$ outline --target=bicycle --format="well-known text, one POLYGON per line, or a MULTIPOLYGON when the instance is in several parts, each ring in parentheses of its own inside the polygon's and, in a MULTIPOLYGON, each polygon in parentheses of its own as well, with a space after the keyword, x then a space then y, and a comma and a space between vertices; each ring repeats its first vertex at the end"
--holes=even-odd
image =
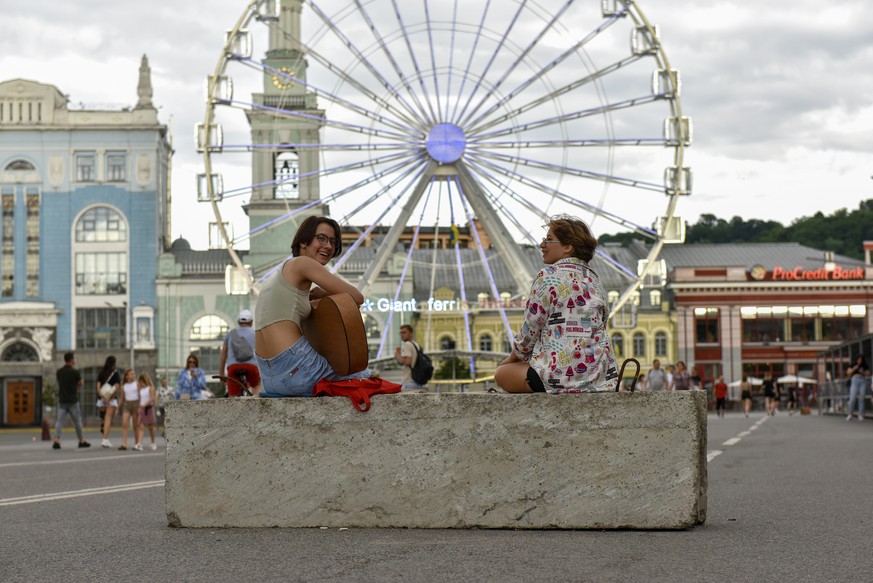
POLYGON ((227 383, 227 397, 253 396, 252 388, 257 387, 260 383, 260 377, 259 370, 256 364, 252 363, 235 363, 227 367, 228 376, 218 375, 213 375, 213 378, 227 383))

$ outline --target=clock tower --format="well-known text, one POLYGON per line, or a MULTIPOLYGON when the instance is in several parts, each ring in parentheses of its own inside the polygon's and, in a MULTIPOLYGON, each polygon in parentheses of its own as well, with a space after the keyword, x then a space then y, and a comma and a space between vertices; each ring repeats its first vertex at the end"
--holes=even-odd
POLYGON ((274 225, 250 239, 249 264, 254 265, 271 265, 290 254, 290 245, 297 226, 310 214, 328 214, 327 206, 318 204, 289 219, 284 219, 289 213, 320 199, 318 155, 314 148, 306 146, 319 143, 324 110, 318 109, 316 95, 305 88, 307 63, 300 43, 302 0, 281 0, 278 20, 270 26, 269 46, 264 61, 263 93, 252 95, 252 103, 266 107, 248 110, 247 115, 251 130, 252 144, 271 144, 271 148, 255 148, 252 155, 252 196, 246 208, 251 231, 267 223, 274 225))

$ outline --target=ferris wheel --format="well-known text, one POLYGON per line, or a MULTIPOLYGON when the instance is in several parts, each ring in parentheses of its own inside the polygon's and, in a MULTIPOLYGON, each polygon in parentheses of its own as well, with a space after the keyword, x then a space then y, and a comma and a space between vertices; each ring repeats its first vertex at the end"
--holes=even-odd
MULTIPOLYGON (((214 73, 208 77, 205 119, 195 133, 206 171, 199 176, 198 197, 212 206, 218 227, 235 264, 253 293, 285 255, 267 252, 281 227, 330 204, 331 216, 344 225, 360 226, 360 237, 335 260, 332 269, 338 271, 378 226, 384 238, 356 285, 365 292, 375 283, 404 232, 432 226, 444 230, 478 221, 520 290, 528 289, 533 275, 522 248, 539 245, 548 217, 562 213, 583 217, 597 234, 629 233, 647 243, 648 256, 634 265, 625 265, 604 253, 599 257, 626 281, 613 310, 619 309, 655 267, 663 244, 683 240, 683 224, 675 214, 678 200, 691 191, 691 172, 684 162, 684 151, 691 143, 691 122, 681 111, 679 73, 670 67, 658 32, 633 0, 419 0, 258 0, 249 2, 227 35, 214 73), (249 229, 235 234, 225 225, 244 216, 249 229), (244 263, 238 250, 250 247, 244 263)), ((491 272, 493 259, 480 246, 476 261, 491 272)), ((291 238, 284 229, 281 246, 287 252, 291 238)))

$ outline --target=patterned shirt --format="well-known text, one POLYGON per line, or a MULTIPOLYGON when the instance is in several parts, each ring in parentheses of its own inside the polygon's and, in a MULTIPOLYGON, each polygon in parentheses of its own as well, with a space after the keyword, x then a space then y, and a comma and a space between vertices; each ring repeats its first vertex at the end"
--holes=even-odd
POLYGON ((514 352, 540 375, 548 392, 554 394, 614 390, 618 376, 615 359, 606 329, 608 314, 606 295, 596 273, 592 271, 586 262, 571 256, 546 266, 536 275, 526 306, 524 322, 514 341, 514 352))

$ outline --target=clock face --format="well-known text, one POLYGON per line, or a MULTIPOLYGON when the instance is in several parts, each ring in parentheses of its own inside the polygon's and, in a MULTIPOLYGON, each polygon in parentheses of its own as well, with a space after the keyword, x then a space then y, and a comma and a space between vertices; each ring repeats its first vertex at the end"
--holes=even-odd
MULTIPOLYGON (((293 81, 282 75, 277 73, 272 76, 273 85, 278 89, 288 89, 293 85, 293 81)), ((285 75, 291 76, 295 76, 295 71, 284 66, 281 66, 276 70, 285 75)))

